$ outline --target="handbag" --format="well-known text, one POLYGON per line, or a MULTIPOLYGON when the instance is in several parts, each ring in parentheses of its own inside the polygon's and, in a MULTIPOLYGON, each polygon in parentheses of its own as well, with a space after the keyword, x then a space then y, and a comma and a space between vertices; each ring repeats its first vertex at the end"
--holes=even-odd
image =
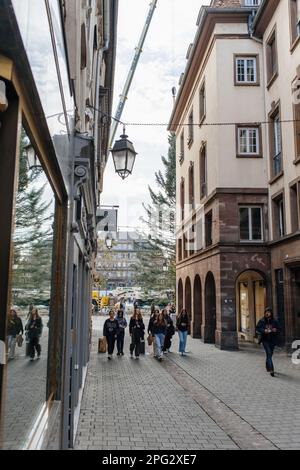
POLYGON ((148 345, 151 346, 153 343, 153 339, 152 335, 149 334, 147 338, 148 345))
POLYGON ((23 337, 20 333, 18 336, 17 334, 16 340, 18 347, 22 347, 23 343, 23 337))

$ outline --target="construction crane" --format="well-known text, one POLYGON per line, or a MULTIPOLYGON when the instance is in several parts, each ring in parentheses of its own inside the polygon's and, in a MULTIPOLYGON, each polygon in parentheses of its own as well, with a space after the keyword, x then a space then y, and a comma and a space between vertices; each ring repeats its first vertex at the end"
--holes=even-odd
POLYGON ((115 116, 111 129, 110 144, 110 148, 112 148, 114 140, 118 125, 122 115, 123 111, 128 95, 129 90, 135 73, 140 56, 142 52, 146 37, 151 23, 158 0, 153 0, 150 6, 149 12, 141 35, 139 43, 135 50, 135 54, 128 74, 122 94, 120 95, 120 99, 115 116))

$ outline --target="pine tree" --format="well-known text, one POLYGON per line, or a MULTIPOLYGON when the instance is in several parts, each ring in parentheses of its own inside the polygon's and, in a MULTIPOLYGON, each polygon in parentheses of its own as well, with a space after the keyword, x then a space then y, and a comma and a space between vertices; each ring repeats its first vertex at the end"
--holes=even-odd
POLYGON ((153 266, 155 266, 155 259, 164 259, 167 267, 167 273, 162 273, 160 263, 156 274, 161 278, 163 278, 166 289, 175 289, 176 269, 175 270, 176 257, 175 225, 176 205, 176 142, 174 134, 170 134, 168 138, 169 145, 168 158, 162 157, 162 162, 164 166, 164 171, 159 171, 155 173, 156 183, 158 187, 158 192, 154 191, 150 186, 148 187, 152 203, 147 205, 143 204, 146 214, 146 218, 141 219, 146 223, 150 230, 150 244, 152 248, 147 254, 145 260, 145 253, 142 260, 145 280, 152 275, 153 266))
POLYGON ((49 215, 49 209, 52 203, 44 201, 44 195, 46 184, 40 186, 39 181, 42 170, 38 169, 28 170, 27 160, 25 152, 25 148, 28 142, 25 132, 23 130, 21 138, 18 192, 16 198, 16 214, 14 244, 14 258, 13 281, 14 303, 22 301, 22 291, 28 290, 28 296, 33 298, 33 294, 29 293, 35 290, 41 291, 50 291, 51 278, 52 248, 52 231, 47 228, 54 215, 49 215), (18 290, 21 289, 21 298, 18 300, 18 290))

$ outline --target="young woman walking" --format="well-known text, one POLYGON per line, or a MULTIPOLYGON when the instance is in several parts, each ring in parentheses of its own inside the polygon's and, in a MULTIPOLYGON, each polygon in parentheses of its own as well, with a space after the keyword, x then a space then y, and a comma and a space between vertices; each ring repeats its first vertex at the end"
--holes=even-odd
POLYGON ((109 314, 109 318, 105 321, 103 329, 103 336, 106 337, 108 348, 108 360, 111 360, 113 354, 118 331, 119 327, 118 321, 115 318, 114 310, 111 310, 109 314))
POLYGON ((179 337, 179 353, 183 356, 185 355, 187 338, 190 328, 190 322, 188 314, 186 310, 184 309, 183 308, 177 318, 176 325, 176 330, 178 331, 179 337))

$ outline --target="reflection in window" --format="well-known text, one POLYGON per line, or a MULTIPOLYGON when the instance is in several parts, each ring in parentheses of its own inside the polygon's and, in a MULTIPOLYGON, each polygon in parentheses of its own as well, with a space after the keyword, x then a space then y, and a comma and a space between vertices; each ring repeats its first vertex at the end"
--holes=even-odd
POLYGON ((29 169, 28 157, 32 147, 26 134, 22 130, 21 139, 18 192, 16 198, 16 213, 14 242, 14 256, 12 278, 12 290, 11 307, 8 313, 6 337, 7 355, 7 379, 6 398, 4 414, 4 429, 2 447, 6 449, 20 449, 24 446, 40 411, 47 398, 46 393, 48 342, 49 308, 51 292, 52 255, 53 237, 53 195, 44 173, 38 161, 29 169))

